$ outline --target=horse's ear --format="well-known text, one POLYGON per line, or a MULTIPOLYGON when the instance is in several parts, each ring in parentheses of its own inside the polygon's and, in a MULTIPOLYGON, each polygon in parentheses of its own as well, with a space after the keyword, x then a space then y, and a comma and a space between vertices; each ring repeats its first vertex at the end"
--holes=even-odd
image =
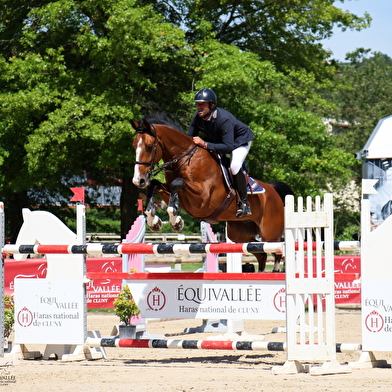
POLYGON ((139 127, 139 124, 133 120, 130 121, 132 126, 136 131, 139 127))
POLYGON ((152 126, 144 117, 143 119, 143 124, 144 128, 147 132, 148 133, 152 135, 152 136, 156 136, 156 134, 154 126, 152 126))
POLYGON ((151 127, 148 121, 144 118, 143 119, 143 124, 145 129, 151 129, 151 127))

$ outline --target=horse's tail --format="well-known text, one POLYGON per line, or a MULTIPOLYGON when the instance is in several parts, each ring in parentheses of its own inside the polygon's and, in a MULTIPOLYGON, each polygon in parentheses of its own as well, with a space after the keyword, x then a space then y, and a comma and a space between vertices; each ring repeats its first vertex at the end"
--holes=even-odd
POLYGON ((295 196, 294 192, 291 187, 287 184, 283 182, 277 181, 273 181, 275 182, 269 182, 274 188, 281 198, 284 204, 285 202, 285 196, 287 195, 291 195, 295 196))

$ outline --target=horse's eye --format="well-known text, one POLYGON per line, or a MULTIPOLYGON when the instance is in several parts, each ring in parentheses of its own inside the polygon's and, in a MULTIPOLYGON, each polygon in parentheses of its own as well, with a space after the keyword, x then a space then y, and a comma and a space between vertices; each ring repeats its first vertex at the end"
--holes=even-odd
POLYGON ((150 151, 151 153, 153 149, 153 145, 148 144, 148 146, 147 144, 145 148, 146 150, 146 151, 150 153, 150 151))

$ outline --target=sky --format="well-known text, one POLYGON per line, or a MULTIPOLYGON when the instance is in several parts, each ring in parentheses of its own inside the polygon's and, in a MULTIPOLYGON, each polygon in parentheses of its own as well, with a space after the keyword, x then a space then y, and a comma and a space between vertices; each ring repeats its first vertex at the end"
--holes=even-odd
POLYGON ((343 62, 347 52, 352 52, 361 47, 386 54, 392 58, 392 0, 345 0, 344 3, 337 1, 333 2, 335 6, 344 10, 348 10, 353 13, 359 16, 363 16, 364 12, 368 12, 372 18, 371 27, 360 31, 360 32, 348 30, 344 32, 337 28, 334 29, 334 34, 331 39, 322 41, 324 48, 333 51, 333 56, 331 57, 343 62))

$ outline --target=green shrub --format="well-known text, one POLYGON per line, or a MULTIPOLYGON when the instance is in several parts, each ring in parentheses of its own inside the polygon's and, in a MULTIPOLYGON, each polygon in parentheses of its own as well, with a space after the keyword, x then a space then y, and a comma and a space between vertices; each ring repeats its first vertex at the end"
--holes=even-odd
POLYGON ((120 319, 120 321, 126 325, 129 325, 131 317, 140 314, 140 311, 133 299, 132 295, 128 286, 125 286, 121 292, 119 293, 118 298, 114 300, 115 313, 120 319))
POLYGON ((4 337, 7 338, 9 337, 13 329, 14 323, 14 304, 13 297, 8 295, 4 296, 4 337))

